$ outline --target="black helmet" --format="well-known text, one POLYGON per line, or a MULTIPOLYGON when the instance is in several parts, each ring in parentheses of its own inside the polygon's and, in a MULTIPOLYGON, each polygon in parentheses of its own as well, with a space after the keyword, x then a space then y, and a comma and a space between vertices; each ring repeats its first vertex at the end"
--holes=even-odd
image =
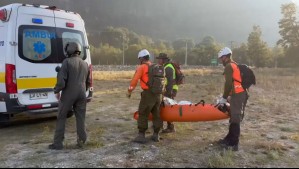
POLYGON ((65 47, 65 52, 66 52, 68 56, 77 53, 80 55, 81 53, 81 45, 77 42, 68 42, 65 47))

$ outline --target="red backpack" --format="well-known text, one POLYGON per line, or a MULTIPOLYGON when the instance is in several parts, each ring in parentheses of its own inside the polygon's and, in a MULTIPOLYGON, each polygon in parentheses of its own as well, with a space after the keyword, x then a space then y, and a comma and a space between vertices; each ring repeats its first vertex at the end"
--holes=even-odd
POLYGON ((181 70, 180 65, 180 64, 175 62, 171 62, 171 63, 173 66, 175 70, 176 77, 175 79, 176 85, 180 85, 185 83, 185 76, 181 70))

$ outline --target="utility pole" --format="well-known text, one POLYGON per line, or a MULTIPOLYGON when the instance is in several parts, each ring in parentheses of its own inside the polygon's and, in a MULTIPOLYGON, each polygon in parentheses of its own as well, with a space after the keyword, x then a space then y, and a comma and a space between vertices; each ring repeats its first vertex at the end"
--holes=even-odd
POLYGON ((188 53, 187 55, 187 48, 188 50, 187 46, 188 48, 187 44, 187 40, 186 42, 186 47, 185 60, 185 66, 187 66, 187 59, 188 55, 187 57, 188 53))
POLYGON ((124 53, 125 55, 124 46, 124 35, 122 33, 122 43, 123 57, 123 61, 122 63, 124 66, 125 62, 125 58, 124 53))

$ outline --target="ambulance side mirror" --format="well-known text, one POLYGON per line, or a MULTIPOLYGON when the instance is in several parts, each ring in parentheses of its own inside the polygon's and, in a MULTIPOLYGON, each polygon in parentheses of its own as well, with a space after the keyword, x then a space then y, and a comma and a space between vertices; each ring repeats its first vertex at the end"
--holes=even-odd
POLYGON ((58 65, 55 69, 56 72, 58 73, 60 71, 61 67, 59 66, 58 65))

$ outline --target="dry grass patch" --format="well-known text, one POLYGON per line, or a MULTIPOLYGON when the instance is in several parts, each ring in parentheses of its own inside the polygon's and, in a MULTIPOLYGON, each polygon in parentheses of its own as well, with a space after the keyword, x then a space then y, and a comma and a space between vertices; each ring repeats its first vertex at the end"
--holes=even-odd
POLYGON ((89 135, 89 139, 86 144, 88 148, 99 148, 104 146, 104 143, 102 141, 102 137, 104 133, 104 129, 99 127, 94 128, 90 129, 89 135))
POLYGON ((195 76, 193 75, 198 76, 206 76, 211 74, 215 71, 212 69, 189 69, 185 70, 182 70, 184 74, 188 75, 189 76, 195 76))
POLYGON ((208 157, 208 167, 211 168, 230 168, 234 166, 235 166, 235 160, 234 162, 235 157, 234 153, 230 150, 228 151, 218 152, 214 152, 213 154, 208 157))
POLYGON ((277 151, 281 153, 288 150, 288 147, 282 143, 275 141, 259 141, 261 142, 256 142, 254 146, 257 149, 262 149, 268 151, 277 151))
MULTIPOLYGON (((127 79, 131 79, 133 76, 135 71, 93 71, 93 79, 96 80, 114 80, 127 79)), ((211 69, 188 69, 186 70, 182 70, 185 75, 190 76, 207 76, 213 73, 215 73, 215 70, 211 69)))
POLYGON ((299 142, 299 134, 297 133, 295 134, 294 134, 290 136, 291 140, 293 140, 297 142, 298 144, 299 142))
POLYGON ((46 125, 45 124, 42 128, 42 130, 41 134, 36 137, 33 141, 33 144, 38 144, 48 142, 51 140, 52 140, 53 135, 52 128, 50 126, 46 125))
POLYGON ((293 132, 295 130, 293 128, 289 127, 280 127, 280 130, 284 132, 293 132))
POLYGON ((299 74, 298 70, 294 69, 254 69, 255 72, 257 80, 257 85, 264 88, 268 90, 278 90, 276 89, 283 90, 281 89, 286 90, 297 89, 297 84, 299 83, 298 72, 299 74), (276 88, 279 86, 281 87, 283 84, 283 88, 276 88))
POLYGON ((114 80, 127 79, 131 79, 133 77, 134 73, 134 71, 93 71, 93 79, 96 80, 114 80))

